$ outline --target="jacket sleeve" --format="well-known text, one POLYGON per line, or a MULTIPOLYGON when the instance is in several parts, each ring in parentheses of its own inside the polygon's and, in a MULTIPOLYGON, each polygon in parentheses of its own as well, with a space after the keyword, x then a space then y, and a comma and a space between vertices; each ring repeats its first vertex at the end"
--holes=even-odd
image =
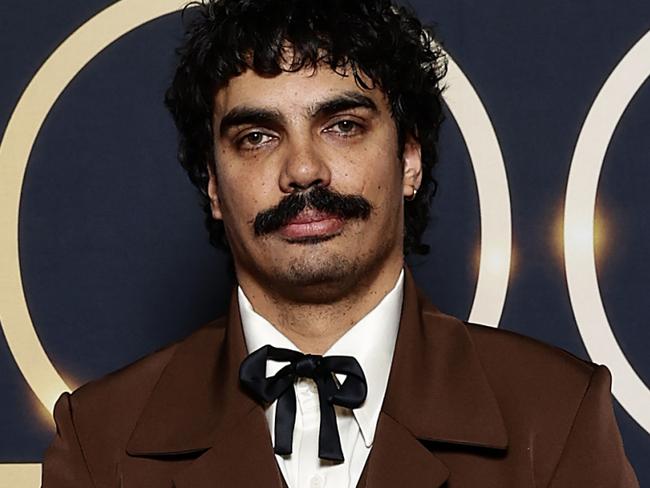
POLYGON ((613 411, 610 391, 611 385, 611 375, 608 369, 601 365, 596 368, 575 417, 549 488, 574 488, 579 487, 602 488, 638 488, 639 484, 632 468, 625 454, 623 444, 613 411))
POLYGON ((42 488, 95 488, 85 457, 76 432, 73 417, 70 394, 66 392, 61 395, 55 404, 54 413, 54 418, 56 425, 56 435, 45 454, 42 473, 42 488))

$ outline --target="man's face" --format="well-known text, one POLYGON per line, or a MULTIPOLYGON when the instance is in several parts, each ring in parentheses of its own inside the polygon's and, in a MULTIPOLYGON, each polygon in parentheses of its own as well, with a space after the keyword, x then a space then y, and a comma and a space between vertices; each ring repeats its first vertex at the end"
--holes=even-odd
POLYGON ((314 299, 326 289, 328 294, 343 293, 354 284, 370 279, 390 262, 402 262, 403 222, 403 197, 413 195, 413 189, 420 186, 420 146, 409 137, 403 153, 399 159, 396 126, 390 114, 388 102, 380 88, 366 90, 357 86, 353 76, 343 77, 325 66, 264 78, 249 69, 216 92, 213 123, 215 142, 216 177, 211 173, 209 188, 213 216, 224 221, 239 280, 250 279, 299 299, 314 299), (328 190, 336 192, 332 201, 328 190))

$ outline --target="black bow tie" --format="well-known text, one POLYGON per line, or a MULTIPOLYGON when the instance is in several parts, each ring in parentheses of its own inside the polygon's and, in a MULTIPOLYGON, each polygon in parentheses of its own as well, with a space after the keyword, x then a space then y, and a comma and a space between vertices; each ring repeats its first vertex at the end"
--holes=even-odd
POLYGON ((314 380, 318 389, 320 409, 319 458, 340 462, 344 461, 336 420, 334 404, 352 409, 360 406, 366 398, 367 388, 365 376, 357 360, 348 356, 332 356, 308 355, 288 349, 277 348, 267 345, 250 354, 242 363, 240 369, 240 381, 259 403, 271 403, 277 399, 275 419, 275 453, 281 455, 291 454, 296 411, 296 399, 293 385, 296 378, 310 378, 314 380), (273 376, 266 379, 266 365, 268 359, 290 363, 273 376), (336 380, 334 374, 343 374, 348 376, 340 386, 336 380))

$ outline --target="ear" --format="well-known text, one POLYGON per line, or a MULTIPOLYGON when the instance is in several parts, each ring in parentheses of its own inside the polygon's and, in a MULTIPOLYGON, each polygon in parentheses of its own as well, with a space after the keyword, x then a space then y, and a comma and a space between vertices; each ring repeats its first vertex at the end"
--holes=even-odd
POLYGON ((403 168, 403 194, 405 198, 410 199, 414 198, 415 192, 420 188, 422 177, 421 146, 410 133, 406 139, 402 158, 403 168))
POLYGON ((207 189, 210 200, 211 211, 213 218, 217 220, 221 220, 222 216, 221 207, 218 194, 218 189, 217 180, 216 176, 213 171, 210 164, 208 164, 209 180, 207 189))

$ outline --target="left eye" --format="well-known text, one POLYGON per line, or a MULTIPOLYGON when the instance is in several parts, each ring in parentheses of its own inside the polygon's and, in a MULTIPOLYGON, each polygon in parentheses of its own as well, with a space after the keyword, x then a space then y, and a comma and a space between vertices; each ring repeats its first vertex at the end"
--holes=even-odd
POLYGON ((337 127, 343 132, 349 132, 355 129, 357 125, 353 122, 348 120, 343 120, 345 121, 341 121, 334 125, 337 127))
POLYGON ((355 133, 361 129, 361 125, 351 120, 342 120, 337 122, 331 126, 326 130, 329 132, 334 132, 343 135, 349 135, 355 133))

